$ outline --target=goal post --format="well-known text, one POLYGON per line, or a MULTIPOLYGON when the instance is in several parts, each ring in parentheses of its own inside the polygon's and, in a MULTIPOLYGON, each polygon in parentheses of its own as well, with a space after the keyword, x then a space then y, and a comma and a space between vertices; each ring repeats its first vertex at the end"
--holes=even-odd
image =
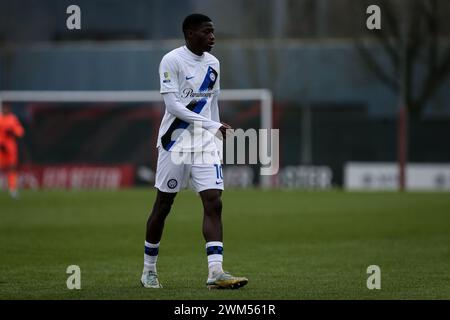
MULTIPOLYGON (((54 102, 73 103, 110 102, 162 102, 163 100, 159 91, 64 91, 23 91, 0 91, 0 109, 3 102, 43 102, 50 103, 54 102)), ((259 129, 272 129, 272 117, 273 99, 272 92, 267 89, 225 89, 220 91, 219 101, 259 101, 260 105, 260 110, 259 129)), ((260 177, 260 186, 264 188, 270 188, 272 179, 271 176, 263 176, 260 177)), ((264 149, 262 152, 268 151, 264 149)))

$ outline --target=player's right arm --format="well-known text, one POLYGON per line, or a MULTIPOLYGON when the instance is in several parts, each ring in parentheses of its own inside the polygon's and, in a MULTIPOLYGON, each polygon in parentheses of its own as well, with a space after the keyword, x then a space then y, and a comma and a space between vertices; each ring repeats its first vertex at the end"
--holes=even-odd
POLYGON ((169 93, 162 93, 167 111, 176 117, 182 120, 191 124, 194 124, 194 122, 201 123, 203 128, 207 130, 218 130, 222 125, 221 123, 209 119, 186 108, 182 103, 179 97, 179 93, 171 92, 169 93))

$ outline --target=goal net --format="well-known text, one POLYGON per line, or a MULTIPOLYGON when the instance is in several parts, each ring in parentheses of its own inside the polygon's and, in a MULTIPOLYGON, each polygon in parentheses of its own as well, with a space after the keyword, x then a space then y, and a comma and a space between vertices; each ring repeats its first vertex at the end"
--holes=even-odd
MULTIPOLYGON (((25 136, 19 140, 19 184, 25 188, 60 188, 69 189, 92 188, 117 188, 153 184, 157 161, 156 146, 159 125, 165 110, 161 94, 157 91, 0 91, 0 106, 5 103, 10 105, 14 114, 18 117, 25 129, 25 136)), ((250 89, 248 90, 222 90, 219 99, 219 107, 222 121, 232 124, 233 128, 248 129, 271 129, 272 119, 272 93, 265 89, 250 89)), ((270 186, 270 176, 259 176, 259 164, 247 165, 226 164, 223 171, 226 186, 235 187, 270 186)), ((5 177, 0 174, 0 187, 5 188, 5 177)))

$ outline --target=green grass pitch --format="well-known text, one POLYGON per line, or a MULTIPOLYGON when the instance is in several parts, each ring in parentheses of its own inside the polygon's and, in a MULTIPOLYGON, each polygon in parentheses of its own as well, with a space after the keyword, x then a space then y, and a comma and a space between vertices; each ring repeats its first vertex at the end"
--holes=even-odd
POLYGON ((14 201, 4 192, 0 193, 0 299, 242 299, 300 300, 305 299, 450 299, 450 195, 443 193, 349 193, 340 191, 320 192, 237 190, 226 190, 223 195, 224 209, 224 269, 249 278, 249 285, 239 290, 206 290, 205 285, 207 273, 206 255, 201 231, 202 211, 199 197, 191 191, 184 191, 178 195, 173 209, 167 220, 159 254, 158 269, 164 290, 149 290, 141 287, 139 281, 142 269, 145 224, 155 196, 153 189, 134 189, 114 192, 97 191, 69 192, 55 191, 23 192, 19 201, 14 201), (381 290, 368 290, 366 286, 368 265, 378 265, 381 269, 381 290), (81 290, 68 290, 66 268, 70 265, 78 265, 81 269, 81 290))

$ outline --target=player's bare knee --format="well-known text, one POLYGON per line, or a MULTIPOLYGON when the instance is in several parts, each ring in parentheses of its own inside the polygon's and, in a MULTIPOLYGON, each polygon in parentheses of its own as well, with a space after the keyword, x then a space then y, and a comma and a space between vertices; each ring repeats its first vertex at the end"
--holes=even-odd
POLYGON ((168 214, 170 211, 173 203, 173 199, 163 199, 159 201, 158 206, 161 212, 168 214))
POLYGON ((170 211, 173 204, 174 200, 176 194, 160 192, 159 191, 155 202, 155 206, 157 209, 155 213, 160 214, 166 216, 170 211))
POLYGON ((216 196, 214 197, 209 197, 203 201, 205 214, 218 215, 220 215, 222 211, 222 201, 220 196, 216 196))

